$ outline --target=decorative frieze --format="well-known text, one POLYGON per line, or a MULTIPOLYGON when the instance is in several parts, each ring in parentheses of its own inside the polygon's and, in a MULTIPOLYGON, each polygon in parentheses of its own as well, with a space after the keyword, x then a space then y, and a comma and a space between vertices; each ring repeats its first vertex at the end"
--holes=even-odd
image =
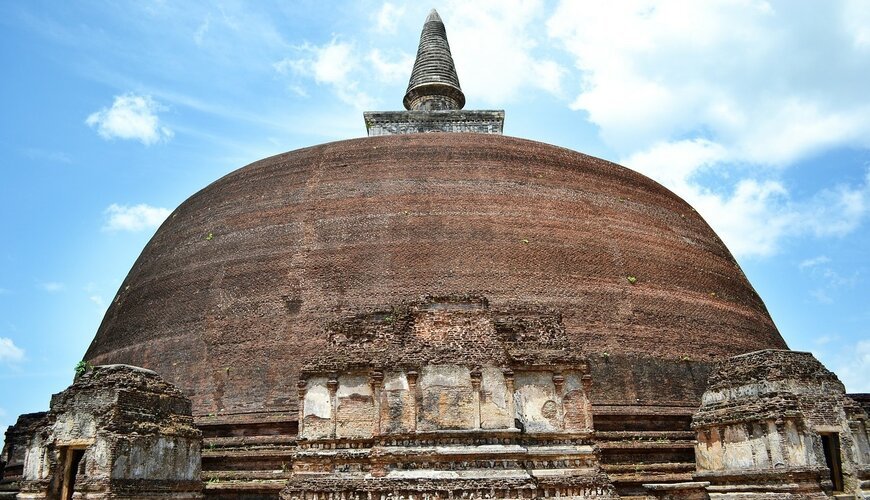
POLYGON ((384 312, 366 313, 331 326, 334 343, 303 370, 305 393, 300 393, 304 420, 289 480, 281 498, 535 498, 550 496, 570 498, 613 498, 614 490, 599 464, 599 452, 592 440, 592 413, 587 392, 590 379, 584 359, 566 352, 564 332, 558 316, 533 310, 491 311, 484 297, 452 297, 425 301, 384 312), (525 357, 517 361, 510 353, 522 343, 525 357), (355 339, 366 339, 358 348, 348 344, 355 339), (470 345, 464 337, 483 339, 470 345))

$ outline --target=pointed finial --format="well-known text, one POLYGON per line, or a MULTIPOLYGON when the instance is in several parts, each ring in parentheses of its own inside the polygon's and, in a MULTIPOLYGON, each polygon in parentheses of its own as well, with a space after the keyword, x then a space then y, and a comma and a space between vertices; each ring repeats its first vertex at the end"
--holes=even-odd
POLYGON ((432 9, 425 21, 421 35, 418 51, 407 91, 402 103, 409 110, 438 110, 461 109, 465 106, 465 97, 460 87, 446 34, 446 30, 442 21, 436 10, 432 9))

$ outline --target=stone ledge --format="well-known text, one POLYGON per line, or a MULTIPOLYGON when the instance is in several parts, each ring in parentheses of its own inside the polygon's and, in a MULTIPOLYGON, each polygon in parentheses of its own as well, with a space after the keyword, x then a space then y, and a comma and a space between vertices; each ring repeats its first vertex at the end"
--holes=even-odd
POLYGON ((368 135, 373 136, 436 132, 464 132, 498 134, 503 134, 504 110, 439 110, 437 111, 405 111, 365 112, 364 117, 368 135))
POLYGON ((674 491, 705 488, 711 484, 705 481, 691 481, 693 482, 670 483, 643 484, 643 487, 653 491, 674 491))

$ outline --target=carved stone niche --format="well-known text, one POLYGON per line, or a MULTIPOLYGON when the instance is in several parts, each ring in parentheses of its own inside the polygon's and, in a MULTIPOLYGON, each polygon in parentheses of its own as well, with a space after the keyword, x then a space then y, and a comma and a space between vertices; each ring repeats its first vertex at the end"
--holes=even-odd
POLYGON ((615 498, 614 488, 599 466, 599 451, 592 440, 593 424, 588 391, 591 379, 584 359, 569 345, 558 312, 528 308, 491 311, 485 296, 455 295, 425 298, 412 304, 399 304, 385 310, 365 312, 327 326, 328 346, 305 366, 299 386, 300 438, 293 462, 293 473, 282 493, 284 499, 309 498, 535 498, 539 497, 592 498, 615 498))
POLYGON ((699 410, 693 417, 693 427, 697 432, 696 458, 697 466, 696 480, 710 482, 706 489, 712 499, 823 499, 835 494, 851 498, 864 498, 867 493, 870 452, 867 428, 867 416, 857 404, 846 396, 842 383, 809 353, 780 350, 765 350, 734 357, 720 363, 711 375, 699 410))
POLYGON ((399 370, 377 369, 365 372, 308 374, 300 394, 302 422, 299 447, 293 462, 293 474, 281 498, 380 498, 387 494, 409 498, 487 497, 494 498, 532 498, 548 496, 571 498, 615 498, 614 490, 599 465, 598 451, 592 440, 591 406, 586 393, 589 379, 584 366, 502 368, 494 366, 465 366, 457 364, 433 364, 399 370))
POLYGON ((370 439, 383 436, 445 431, 474 431, 497 430, 534 434, 563 433, 591 434, 592 430, 591 406, 585 387, 590 378, 581 369, 526 368, 514 370, 491 366, 475 367, 439 363, 406 370, 378 370, 328 375, 309 374, 303 383, 300 438, 305 440, 344 439, 370 439))
POLYGON ((182 500, 202 498, 201 465, 201 434, 193 425, 190 401, 176 388, 151 371, 124 365, 107 365, 94 368, 80 377, 66 390, 52 397, 50 410, 38 425, 26 449, 19 499, 175 499, 182 500))

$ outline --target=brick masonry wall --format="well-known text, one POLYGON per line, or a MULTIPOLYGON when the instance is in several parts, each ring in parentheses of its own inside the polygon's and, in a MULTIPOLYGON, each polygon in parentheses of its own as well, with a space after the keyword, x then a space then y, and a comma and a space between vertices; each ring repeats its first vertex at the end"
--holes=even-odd
POLYGON ((674 391, 660 383, 684 384, 672 366, 691 374, 686 366, 768 347, 786 347, 760 300, 721 241, 691 207, 657 183, 618 165, 550 145, 495 134, 399 134, 331 143, 271 157, 229 174, 182 203, 158 230, 119 289, 85 358, 96 364, 120 362, 152 368, 191 397, 196 414, 274 409, 296 410, 298 370, 329 343, 326 327, 338 318, 429 295, 476 292, 485 294, 494 309, 535 302, 560 313, 571 349, 588 354, 594 369, 593 401, 610 400, 635 403, 634 393, 652 402, 678 398, 696 405, 703 388, 689 383, 674 391), (637 362, 613 364, 623 354, 637 362))

